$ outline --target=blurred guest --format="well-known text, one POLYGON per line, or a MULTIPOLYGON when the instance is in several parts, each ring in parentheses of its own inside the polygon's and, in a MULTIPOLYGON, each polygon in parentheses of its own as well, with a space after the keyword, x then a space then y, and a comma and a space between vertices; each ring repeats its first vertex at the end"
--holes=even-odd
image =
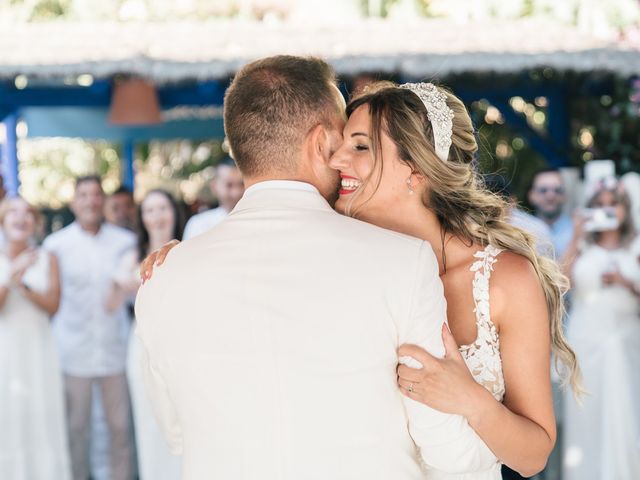
MULTIPOLYGON (((92 406, 92 413, 91 428, 92 434, 90 450, 90 461, 92 477, 96 480, 109 480, 111 476, 110 469, 108 427, 101 401, 99 395, 94 395, 92 406)), ((136 210, 133 194, 126 186, 121 186, 106 198, 104 211, 106 222, 129 230, 135 230, 136 210)), ((132 306, 129 310, 129 318, 132 318, 132 306)))
POLYGON ((132 474, 130 430, 130 406, 125 370, 128 335, 127 310, 124 306, 108 311, 107 299, 111 293, 113 277, 124 254, 135 247, 136 236, 127 230, 104 222, 104 208, 105 198, 99 176, 85 176, 77 179, 74 196, 71 207, 76 219, 73 223, 45 239, 44 248, 56 254, 60 265, 62 293, 60 308, 54 319, 54 332, 61 356, 64 375, 73 477, 77 480, 85 480, 89 477, 88 454, 93 385, 98 384, 109 429, 112 479, 117 480, 130 479, 132 474))
POLYGON ((536 248, 539 254, 549 257, 553 257, 553 247, 551 237, 551 232, 547 224, 541 220, 519 208, 517 198, 513 192, 509 184, 501 175, 495 174, 490 174, 484 176, 485 185, 490 191, 504 198, 507 202, 509 209, 507 216, 509 223, 519 228, 532 235, 536 241, 536 248))
POLYGON ((570 216, 563 212, 564 207, 567 201, 566 191, 563 178, 559 169, 555 168, 548 168, 539 171, 532 177, 532 183, 528 193, 528 201, 535 210, 536 216, 546 223, 550 229, 554 252, 557 260, 563 257, 571 241, 574 231, 573 222, 570 216))
POLYGON ((128 188, 122 186, 106 198, 105 206, 105 220, 109 223, 126 229, 133 230, 135 225, 136 209, 133 194, 128 188))
MULTIPOLYGON (((152 190, 146 196, 139 207, 138 222, 140 228, 138 249, 127 254, 120 263, 109 302, 111 308, 116 308, 137 292, 140 283, 139 263, 150 252, 159 248, 171 240, 182 238, 182 222, 179 208, 171 195, 164 190, 152 190)), ((180 478, 181 458, 171 453, 158 425, 145 391, 142 378, 140 341, 137 336, 131 335, 128 354, 127 371, 131 395, 134 419, 140 480, 176 480, 180 478)))
POLYGON ((599 480, 603 479, 632 480, 640 479, 640 379, 640 340, 639 297, 640 265, 638 261, 638 241, 629 212, 629 198, 622 190, 606 186, 600 188, 588 202, 588 207, 595 209, 612 209, 615 215, 613 224, 602 215, 593 214, 576 220, 575 233, 566 253, 565 265, 573 281, 572 309, 569 316, 568 338, 578 357, 584 374, 584 385, 588 394, 580 407, 573 398, 565 398, 565 418, 563 480, 599 480))
POLYGON ((7 192, 6 191, 4 184, 4 178, 1 174, 0 177, 0 200, 5 198, 7 192))
POLYGON ((244 193, 244 183, 240 172, 232 159, 226 158, 218 164, 215 175, 211 182, 210 186, 219 203, 217 208, 200 213, 190 218, 186 225, 184 233, 184 239, 188 239, 198 235, 212 228, 225 218, 235 206, 244 193))
POLYGON ((640 229, 640 173, 634 172, 628 172, 619 179, 629 197, 630 201, 632 215, 631 215, 634 225, 637 230, 640 229))
POLYGON ((50 317, 59 308, 60 292, 57 261, 54 256, 31 246, 39 216, 38 212, 22 199, 18 197, 4 200, 0 207, 0 222, 6 241, 0 258, 0 478, 10 480, 67 480, 71 477, 65 421, 64 396, 57 355, 49 324, 50 317))

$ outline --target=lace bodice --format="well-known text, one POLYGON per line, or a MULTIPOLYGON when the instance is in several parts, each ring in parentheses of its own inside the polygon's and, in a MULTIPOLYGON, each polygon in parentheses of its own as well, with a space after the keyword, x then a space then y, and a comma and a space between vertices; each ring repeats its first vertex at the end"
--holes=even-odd
POLYGON ((460 351, 469 369, 477 382, 487 388, 498 401, 502 401, 505 391, 500 350, 499 336, 495 326, 491 320, 489 297, 489 282, 494 265, 501 250, 489 245, 484 249, 474 254, 476 260, 469 269, 475 273, 473 281, 473 297, 475 306, 474 311, 476 317, 477 335, 475 342, 460 347, 460 351))

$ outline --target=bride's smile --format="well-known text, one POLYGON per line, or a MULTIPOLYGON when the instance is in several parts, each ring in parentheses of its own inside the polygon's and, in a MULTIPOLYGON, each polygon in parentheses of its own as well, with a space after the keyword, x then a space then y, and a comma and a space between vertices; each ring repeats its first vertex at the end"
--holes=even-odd
POLYGON ((349 195, 356 191, 360 187, 362 183, 361 181, 354 177, 341 173, 340 178, 341 176, 341 188, 339 192, 340 195, 349 195))

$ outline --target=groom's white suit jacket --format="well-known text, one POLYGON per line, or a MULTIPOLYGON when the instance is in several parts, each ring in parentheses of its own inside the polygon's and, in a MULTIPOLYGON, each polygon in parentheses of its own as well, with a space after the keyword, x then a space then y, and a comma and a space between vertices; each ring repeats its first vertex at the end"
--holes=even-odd
POLYGON ((397 346, 406 342, 420 345, 436 355, 443 355, 441 330, 446 308, 435 256, 427 243, 336 214, 312 186, 296 182, 265 182, 250 188, 229 217, 215 228, 176 247, 139 292, 136 304, 138 332, 145 348, 145 381, 159 422, 174 451, 183 454, 184 480, 216 479, 225 480, 397 480, 426 478, 419 463, 435 469, 461 472, 488 469, 496 459, 462 417, 440 413, 400 395, 396 383, 397 346))

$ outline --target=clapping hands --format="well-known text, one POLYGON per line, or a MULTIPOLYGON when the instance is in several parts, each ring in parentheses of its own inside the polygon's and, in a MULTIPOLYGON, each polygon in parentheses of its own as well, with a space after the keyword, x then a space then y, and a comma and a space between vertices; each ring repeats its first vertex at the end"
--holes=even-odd
POLYGON ((10 279, 10 283, 15 286, 19 287, 23 287, 22 279, 27 269, 35 263, 37 259, 37 253, 36 249, 31 247, 21 253, 11 262, 10 279))

